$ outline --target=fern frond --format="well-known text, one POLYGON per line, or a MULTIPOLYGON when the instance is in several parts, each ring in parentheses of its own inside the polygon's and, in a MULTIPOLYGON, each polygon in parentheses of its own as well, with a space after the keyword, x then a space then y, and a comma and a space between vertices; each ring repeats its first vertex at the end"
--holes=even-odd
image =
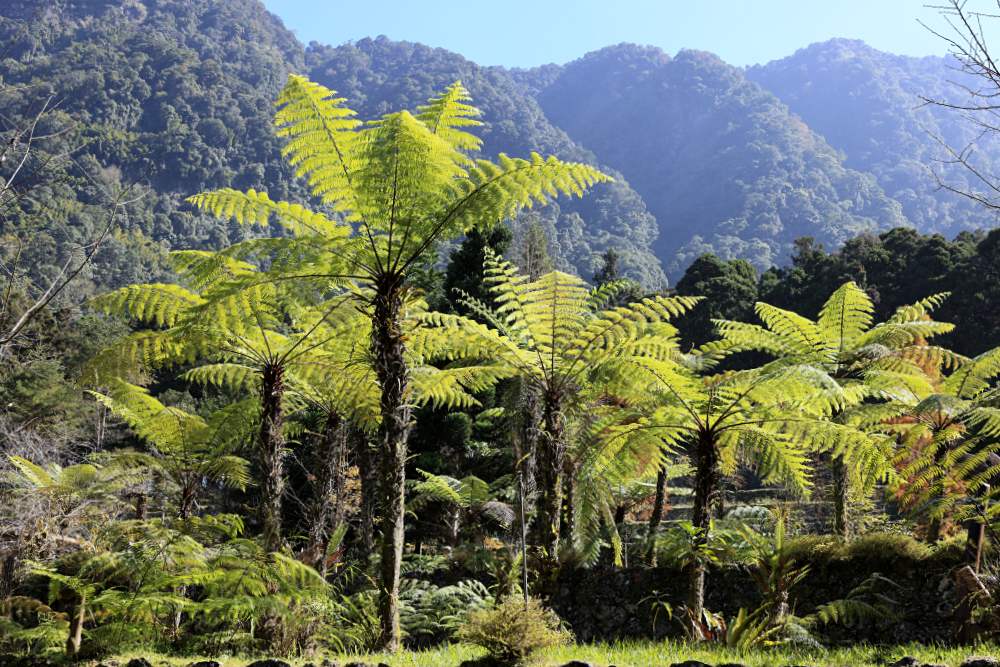
POLYGON ((469 104, 471 97, 460 81, 455 81, 443 93, 430 99, 427 104, 417 108, 417 119, 426 125, 431 132, 439 136, 459 150, 478 150, 482 143, 480 138, 462 129, 483 125, 477 118, 482 114, 478 109, 469 104))

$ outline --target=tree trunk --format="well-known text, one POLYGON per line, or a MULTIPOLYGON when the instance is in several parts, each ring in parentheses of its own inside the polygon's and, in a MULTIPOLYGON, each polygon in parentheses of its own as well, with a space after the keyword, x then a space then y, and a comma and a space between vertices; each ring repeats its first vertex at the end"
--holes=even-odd
POLYGON ((657 474, 656 487, 653 506, 648 525, 648 531, 647 535, 648 545, 647 559, 651 567, 656 567, 656 555, 655 542, 660 523, 662 522, 667 496, 667 469, 665 464, 661 464, 657 474))
POLYGON ((837 456, 831 460, 832 475, 833 481, 832 488, 833 500, 833 534, 844 539, 849 536, 848 496, 849 488, 849 483, 847 467, 843 457, 837 456))
POLYGON ((308 510, 307 542, 300 559, 325 576, 326 570, 328 540, 332 529, 341 523, 345 477, 347 441, 347 428, 337 412, 329 411, 314 454, 311 479, 312 495, 308 510))
POLYGON ((380 520, 381 534, 381 586, 379 607, 381 627, 380 648, 387 651, 397 651, 400 645, 399 598, 400 565, 404 546, 405 470, 408 436, 412 425, 410 406, 407 402, 409 370, 406 360, 403 326, 403 289, 398 277, 391 276, 377 284, 374 305, 372 337, 372 355, 381 392, 380 402, 381 418, 379 437, 381 464, 380 487, 382 503, 380 520))
POLYGON ((575 528, 575 515, 576 485, 575 470, 572 463, 568 458, 564 457, 563 470, 563 500, 561 524, 561 538, 564 543, 573 544, 573 540, 575 528))
POLYGON ((549 392, 544 398, 543 415, 543 432, 539 441, 538 460, 538 472, 540 491, 536 529, 537 544, 544 549, 550 559, 557 559, 559 554, 561 518, 563 499, 563 473, 565 453, 564 428, 560 396, 549 392))
POLYGON ((182 519, 188 519, 191 515, 195 499, 195 488, 194 486, 197 482, 186 481, 181 491, 181 497, 179 511, 179 517, 182 519))
POLYGON ((137 492, 135 495, 135 511, 136 519, 143 522, 146 518, 147 510, 147 495, 142 492, 137 492))
MULTIPOLYGON (((926 542, 932 545, 936 544, 940 537, 942 526, 942 519, 938 516, 934 516, 929 520, 925 538, 926 542)), ((936 469, 940 469, 948 450, 946 444, 940 443, 935 451, 933 457, 936 469)), ((935 483, 934 494, 936 498, 942 498, 945 492, 943 476, 935 483)))
POLYGON ((281 510, 284 487, 284 468, 283 407, 282 403, 284 388, 283 375, 285 370, 281 365, 269 364, 263 370, 261 390, 261 421, 258 438, 258 453, 261 478, 260 485, 260 505, 259 509, 264 548, 268 553, 280 550, 282 543, 282 527, 281 510))
POLYGON ((523 495, 522 508, 526 521, 534 514, 537 495, 537 470, 541 415, 538 396, 534 388, 522 382, 517 389, 516 411, 519 416, 513 441, 515 461, 514 475, 520 476, 523 495))
POLYGON ((378 509, 379 501, 378 496, 379 456, 365 437, 359 443, 357 454, 360 482, 360 507, 359 538, 361 557, 366 566, 375 549, 375 518, 379 513, 378 509))
POLYGON ((86 604, 86 595, 81 592, 78 604, 69 626, 69 634, 66 645, 66 651, 68 655, 75 656, 79 653, 82 643, 82 634, 85 620, 86 604))
MULTIPOLYGON (((702 433, 695 444, 694 457, 695 472, 694 487, 694 501, 692 517, 692 525, 700 531, 694 538, 695 546, 700 549, 708 543, 711 517, 711 507, 718 489, 719 478, 718 455, 714 435, 710 433, 702 433)), ((703 559, 697 557, 689 568, 689 585, 687 606, 693 639, 705 639, 701 624, 704 610, 704 595, 706 572, 706 564, 703 559)))

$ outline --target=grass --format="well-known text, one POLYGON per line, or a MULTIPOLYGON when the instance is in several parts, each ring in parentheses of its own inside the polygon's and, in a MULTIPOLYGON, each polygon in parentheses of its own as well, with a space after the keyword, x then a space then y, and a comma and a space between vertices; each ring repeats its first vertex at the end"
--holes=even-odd
MULTIPOLYGON (((580 645, 541 652, 532 662, 532 667, 557 667, 573 660, 585 661, 597 667, 666 667, 674 662, 693 659, 715 665, 728 662, 738 663, 752 667, 782 667, 786 665, 812 665, 816 667, 868 667, 883 666, 907 654, 923 662, 957 667, 966 658, 973 655, 1000 656, 1000 645, 986 645, 963 647, 940 647, 916 645, 890 646, 874 646, 862 645, 821 651, 784 648, 758 651, 745 654, 722 647, 709 645, 692 645, 676 642, 626 642, 628 643, 580 645)), ((464 660, 478 657, 483 654, 476 648, 453 644, 423 651, 407 651, 392 655, 378 654, 363 656, 328 656, 340 665, 353 659, 374 664, 383 662, 395 667, 454 667, 464 660)), ((123 665, 132 657, 147 657, 155 667, 182 667, 197 659, 192 657, 177 658, 152 656, 138 652, 115 658, 123 665)), ((245 667, 252 658, 214 658, 224 667, 245 667)), ((296 667, 311 662, 318 665, 321 658, 287 660, 296 667)))

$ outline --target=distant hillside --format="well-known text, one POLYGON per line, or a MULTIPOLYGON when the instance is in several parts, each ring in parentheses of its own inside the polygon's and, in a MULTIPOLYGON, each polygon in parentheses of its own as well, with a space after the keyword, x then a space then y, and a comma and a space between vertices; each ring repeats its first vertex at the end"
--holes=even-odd
MULTIPOLYGON (((149 192, 131 208, 128 227, 105 247, 92 280, 108 286, 161 271, 163 248, 216 247, 245 235, 247 230, 195 213, 182 199, 194 192, 224 186, 265 189, 276 197, 304 200, 306 193, 284 165, 271 126, 274 99, 289 72, 302 72, 341 93, 365 118, 415 106, 453 80, 462 79, 484 112, 483 153, 523 155, 531 149, 601 166, 618 179, 585 197, 529 212, 515 223, 515 237, 533 220, 545 227, 556 264, 590 278, 604 249, 616 247, 628 275, 658 288, 704 251, 749 259, 761 268, 787 260, 795 238, 809 234, 831 247, 861 232, 914 224, 922 232, 954 233, 995 224, 994 217, 963 198, 937 189, 926 167, 941 155, 933 135, 959 146, 973 139, 972 130, 951 113, 919 107, 918 93, 941 98, 955 93, 944 58, 899 58, 844 39, 814 45, 784 59, 744 71, 703 52, 683 51, 672 57, 656 48, 622 45, 599 50, 569 64, 518 70, 480 66, 452 52, 380 37, 338 46, 303 45, 257 0, 9 0, 0 5, 0 111, 5 123, 27 116, 50 97, 59 106, 50 130, 75 120, 75 132, 53 140, 52 151, 78 146, 62 179, 1 216, 0 235, 15 231, 43 239, 26 264, 43 276, 67 247, 93 236, 104 216, 105 193, 127 183, 141 183, 149 192)), ((988 173, 1000 169, 1000 141, 984 144, 978 158, 988 173)), ((954 169, 945 174, 960 186, 967 174, 954 169)))
MULTIPOLYGON (((337 47, 311 46, 306 55, 310 77, 338 91, 364 117, 375 117, 393 110, 415 107, 450 83, 460 79, 473 96, 474 103, 483 111, 484 126, 478 132, 484 141, 482 152, 491 158, 501 151, 522 156, 533 150, 567 159, 604 165, 608 162, 580 146, 550 121, 537 102, 504 68, 479 66, 457 54, 445 50, 379 37, 337 47)), ((549 231, 550 251, 564 268, 574 268, 588 280, 598 266, 598 255, 610 246, 619 250, 626 273, 651 287, 665 285, 665 278, 652 248, 658 232, 656 220, 647 210, 642 198, 632 189, 624 176, 616 173, 617 183, 597 187, 581 200, 560 199, 557 204, 524 216, 537 219, 549 231)))
MULTIPOLYGON (((17 0, 0 4, 0 75, 0 112, 10 124, 30 114, 51 96, 59 111, 50 121, 50 128, 71 120, 76 131, 51 151, 73 148, 75 162, 63 183, 36 192, 2 226, 30 225, 30 234, 50 236, 54 247, 93 238, 94 229, 104 224, 105 198, 100 191, 113 191, 125 184, 137 184, 144 197, 129 208, 128 229, 104 249, 94 280, 105 285, 148 277, 143 273, 158 262, 158 244, 168 247, 217 247, 242 235, 245 231, 194 212, 182 199, 201 190, 225 186, 265 188, 278 197, 299 197, 303 195, 280 156, 280 146, 271 129, 273 101, 289 72, 304 68, 304 51, 293 35, 255 0, 38 1, 17 0)), ((45 251, 29 265, 44 273, 44 267, 65 255, 43 244, 33 244, 45 251)))
MULTIPOLYGON (((956 83, 977 85, 963 77, 945 57, 912 58, 878 51, 857 40, 834 40, 805 47, 789 57, 747 70, 747 77, 775 94, 812 128, 846 156, 846 166, 872 173, 886 192, 902 204, 905 216, 922 231, 954 234, 960 231, 995 225, 995 217, 970 199, 937 188, 937 183, 928 169, 931 165, 943 173, 946 182, 966 190, 973 188, 968 172, 959 167, 945 168, 939 161, 947 157, 937 138, 958 149, 978 139, 978 130, 956 112, 923 103, 922 97, 958 102, 965 95, 956 83)), ((990 134, 978 143, 974 160, 985 173, 997 174, 1000 166, 1000 139, 990 134)))
POLYGON ((560 69, 521 74, 525 85, 538 90, 538 98, 547 115, 568 134, 626 175, 660 222, 657 253, 674 273, 703 251, 713 251, 725 257, 744 257, 763 267, 786 259, 795 238, 808 234, 836 244, 865 230, 878 230, 906 224, 899 205, 885 194, 872 176, 845 167, 836 151, 769 93, 711 54, 686 50, 671 58, 656 48, 620 45, 592 53, 560 69))

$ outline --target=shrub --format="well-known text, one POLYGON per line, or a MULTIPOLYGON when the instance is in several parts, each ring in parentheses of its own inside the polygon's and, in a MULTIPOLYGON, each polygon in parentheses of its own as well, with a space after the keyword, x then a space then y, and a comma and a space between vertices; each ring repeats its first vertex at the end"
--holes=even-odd
POLYGON ((458 640, 485 648, 491 659, 501 665, 522 665, 531 654, 541 649, 568 644, 572 638, 571 633, 563 627, 559 618, 553 611, 545 608, 535 599, 529 599, 527 609, 522 598, 509 597, 495 607, 471 613, 456 635, 458 640))

